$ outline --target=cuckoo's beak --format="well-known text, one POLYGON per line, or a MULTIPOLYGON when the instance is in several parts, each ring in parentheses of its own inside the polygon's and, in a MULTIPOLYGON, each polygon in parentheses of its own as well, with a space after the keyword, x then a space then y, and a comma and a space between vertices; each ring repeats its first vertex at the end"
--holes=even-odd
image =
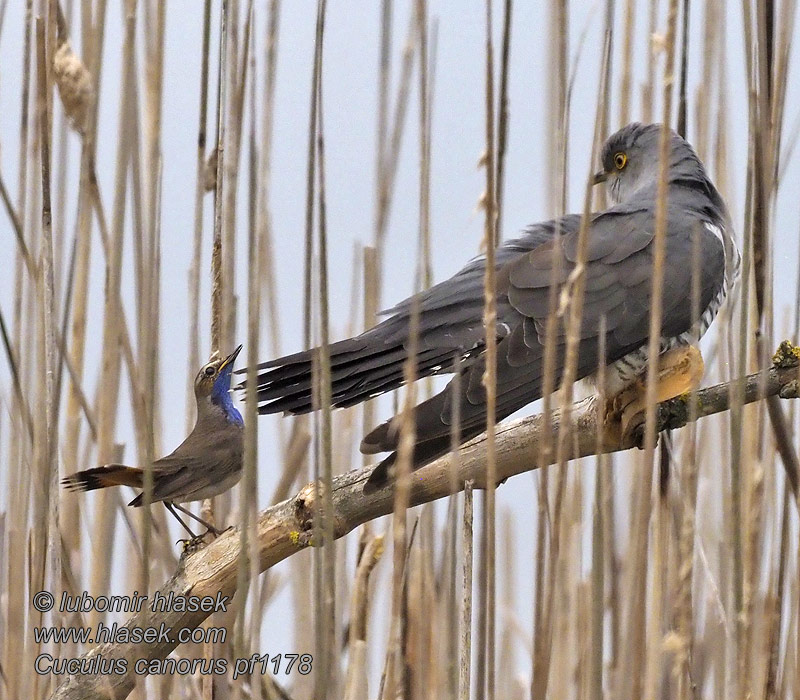
POLYGON ((234 363, 237 357, 242 349, 243 345, 240 344, 229 356, 227 356, 221 364, 218 371, 222 371, 225 367, 234 363))
POLYGON ((608 177, 608 173, 604 171, 599 171, 595 173, 592 179, 592 184, 595 185, 606 181, 608 177))

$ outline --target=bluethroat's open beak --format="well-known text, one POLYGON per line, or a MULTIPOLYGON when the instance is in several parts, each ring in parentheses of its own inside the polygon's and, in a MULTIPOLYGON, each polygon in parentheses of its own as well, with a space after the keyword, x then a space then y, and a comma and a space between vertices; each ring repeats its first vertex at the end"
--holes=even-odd
POLYGON ((231 354, 227 356, 221 364, 218 371, 222 371, 225 367, 234 363, 237 357, 241 351, 244 346, 240 344, 231 354))

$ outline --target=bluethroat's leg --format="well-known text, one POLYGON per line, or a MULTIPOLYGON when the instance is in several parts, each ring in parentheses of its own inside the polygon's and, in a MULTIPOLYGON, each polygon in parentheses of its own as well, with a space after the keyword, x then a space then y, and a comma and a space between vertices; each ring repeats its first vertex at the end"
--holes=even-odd
POLYGON ((207 530, 218 536, 223 533, 218 529, 190 511, 190 510, 177 503, 171 502, 172 507, 179 509, 182 512, 207 528, 207 530))
POLYGON ((187 532, 188 532, 192 539, 196 538, 197 536, 188 526, 184 521, 177 513, 174 508, 174 504, 169 501, 164 501, 164 504, 167 509, 178 521, 187 532))

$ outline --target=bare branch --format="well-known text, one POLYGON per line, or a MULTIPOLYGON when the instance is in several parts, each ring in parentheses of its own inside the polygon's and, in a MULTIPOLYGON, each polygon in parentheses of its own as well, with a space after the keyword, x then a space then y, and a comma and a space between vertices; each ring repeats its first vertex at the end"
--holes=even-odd
MULTIPOLYGON (((124 698, 133 688, 137 677, 133 667, 138 660, 163 659, 178 646, 177 637, 180 630, 197 628, 208 616, 209 612, 154 612, 146 605, 126 622, 126 628, 169 627, 170 641, 151 644, 119 643, 100 645, 83 656, 87 661, 97 656, 127 660, 127 673, 120 675, 73 675, 54 692, 52 700, 124 698)), ((182 557, 178 570, 158 591, 163 596, 233 596, 236 590, 240 538, 237 529, 230 529, 203 550, 182 557)), ((297 495, 260 512, 257 528, 259 567, 262 572, 312 544, 316 486, 308 483, 297 495)), ((364 494, 363 485, 371 471, 370 467, 351 471, 333 478, 332 505, 334 536, 339 539, 361 524, 392 512, 394 500, 391 487, 364 494)), ((545 426, 544 416, 540 414, 496 426, 496 467, 498 481, 536 468, 545 426)), ((798 398, 800 391, 800 349, 784 341, 775 357, 773 368, 742 378, 744 404, 770 397, 798 398)), ((696 397, 696 415, 690 416, 688 397, 679 397, 657 405, 657 430, 681 428, 694 419, 728 411, 734 382, 720 384, 698 391, 696 397)), ((449 454, 412 474, 410 504, 416 505, 447 496, 452 492, 452 470, 449 454)), ((597 454, 598 411, 595 396, 576 403, 570 411, 575 431, 573 459, 597 454)), ((485 481, 486 437, 480 436, 462 446, 456 468, 458 490, 470 479, 481 488, 485 481)), ((613 452, 633 448, 637 440, 630 438, 624 444, 600 446, 602 452, 613 452)), ((560 411, 552 415, 552 429, 558 431, 561 418, 560 411)))

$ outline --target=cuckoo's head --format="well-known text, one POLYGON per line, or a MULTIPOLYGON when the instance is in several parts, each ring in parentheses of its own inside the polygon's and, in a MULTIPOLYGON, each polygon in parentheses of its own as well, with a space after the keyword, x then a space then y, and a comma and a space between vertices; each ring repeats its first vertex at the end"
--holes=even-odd
MULTIPOLYGON (((611 200, 615 203, 628 201, 636 194, 651 187, 649 194, 654 194, 658 183, 659 171, 660 144, 662 124, 642 124, 634 122, 624 127, 608 138, 603 147, 601 158, 602 170, 594 176, 594 183, 605 182, 611 200)), ((702 166, 693 149, 687 142, 671 130, 669 150, 669 176, 671 180, 677 175, 685 174, 693 177, 701 174, 705 177, 702 166)))
POLYGON ((204 406, 213 406, 222 410, 228 419, 234 422, 241 423, 242 419, 240 414, 233 404, 230 394, 231 384, 231 377, 235 361, 243 346, 239 345, 231 354, 224 358, 213 359, 201 368, 195 380, 194 388, 199 410, 204 406))

